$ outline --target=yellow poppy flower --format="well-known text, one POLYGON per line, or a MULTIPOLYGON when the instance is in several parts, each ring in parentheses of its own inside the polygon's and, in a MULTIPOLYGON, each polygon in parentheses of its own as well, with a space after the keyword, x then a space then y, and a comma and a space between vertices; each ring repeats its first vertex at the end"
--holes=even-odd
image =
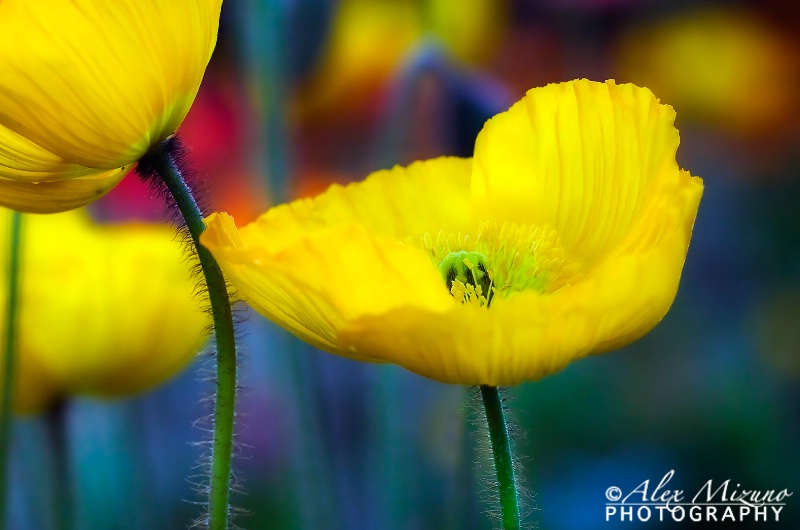
MULTIPOLYGON (((176 373, 190 361, 205 339, 211 320, 193 293, 196 284, 171 227, 164 225, 95 225, 82 210, 53 215, 27 215, 23 220, 22 272, 19 341, 13 409, 21 414, 42 411, 55 400, 68 395, 122 396, 153 387, 176 373)), ((6 278, 2 270, 7 263, 7 236, 10 214, 5 210, 0 213, 0 278, 6 278)), ((0 299, 6 296, 7 285, 0 281, 0 299)), ((5 308, 2 304, 0 318, 5 308)))
POLYGON ((70 210, 100 197, 120 181, 134 163, 152 147, 173 134, 186 115, 194 99, 215 44, 222 0, 72 0, 1 0, 0 5, 0 204, 17 210, 43 213, 70 210))
POLYGON ((335 185, 319 196, 276 207, 239 231, 228 214, 213 214, 200 241, 210 249, 235 287, 255 309, 317 347, 359 360, 393 362, 422 375, 447 383, 509 385, 542 377, 587 354, 604 352, 634 341, 655 326, 666 313, 675 296, 703 186, 701 180, 678 168, 675 157, 679 141, 672 108, 661 104, 647 88, 582 80, 532 89, 519 103, 488 121, 477 140, 473 159, 439 158, 374 173, 363 182, 342 187, 335 185))

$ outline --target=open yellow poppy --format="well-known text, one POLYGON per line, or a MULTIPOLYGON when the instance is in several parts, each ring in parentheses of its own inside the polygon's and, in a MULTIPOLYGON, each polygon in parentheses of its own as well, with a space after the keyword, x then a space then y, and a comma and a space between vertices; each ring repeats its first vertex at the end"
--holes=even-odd
POLYGON ((362 182, 343 187, 335 185, 319 196, 276 207, 239 231, 228 214, 212 214, 201 242, 210 249, 232 283, 255 309, 318 348, 359 360, 393 362, 422 375, 447 383, 509 385, 542 377, 587 354, 608 351, 641 337, 663 318, 675 297, 703 187, 701 180, 678 168, 675 157, 679 141, 672 108, 661 104, 647 88, 580 80, 533 89, 517 104, 487 122, 477 140, 473 159, 439 158, 375 173, 362 182))
MULTIPOLYGON (((172 376, 192 360, 206 338, 211 319, 193 292, 197 281, 191 274, 192 264, 183 259, 183 249, 170 226, 133 224, 103 226, 92 223, 85 211, 78 210, 54 215, 26 215, 23 222, 21 301, 19 316, 19 340, 13 408, 18 414, 43 411, 56 400, 72 395, 123 396, 151 388, 172 376)), ((0 274, 7 262, 9 210, 0 210, 0 274)), ((6 295, 7 282, 0 282, 0 300, 6 295)), ((0 321, 5 310, 3 304, 0 308, 0 321)))
POLYGON ((120 181, 135 162, 151 148, 174 133, 186 115, 194 99, 216 42, 221 0, 70 0, 1 0, 0 5, 0 205, 23 211, 46 213, 72 209, 100 197, 120 181))

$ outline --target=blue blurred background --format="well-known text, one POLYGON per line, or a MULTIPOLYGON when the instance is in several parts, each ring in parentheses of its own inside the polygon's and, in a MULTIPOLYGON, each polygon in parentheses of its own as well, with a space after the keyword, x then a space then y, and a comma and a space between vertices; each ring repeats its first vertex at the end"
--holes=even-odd
MULTIPOLYGON (((232 212, 240 226, 274 203, 319 192, 332 182, 356 181, 375 169, 445 154, 468 156, 482 123, 536 86, 582 77, 638 83, 675 108, 681 137, 678 164, 704 179, 706 187, 676 302, 664 321, 648 336, 619 351, 575 362, 561 373, 508 390, 527 495, 528 522, 542 529, 703 528, 706 523, 605 522, 605 489, 615 485, 626 491, 675 469, 671 486, 695 492, 709 479, 761 490, 800 490, 800 188, 800 12, 793 1, 729 2, 643 0, 239 0, 225 2, 219 43, 195 106, 179 134, 187 142, 214 209, 232 212)), ((253 312, 245 324, 237 470, 244 494, 234 495, 240 527, 255 529, 492 529, 485 480, 488 458, 473 390, 431 382, 392 366, 359 364, 310 349, 253 312)), ((194 484, 202 481, 201 458, 207 402, 213 384, 203 380, 209 361, 201 356, 185 373, 153 392, 122 401, 71 400, 63 405, 65 462, 52 453, 53 421, 46 416, 17 418, 13 431, 10 529, 62 529, 55 470, 63 465, 75 498, 75 529, 170 529, 186 527, 202 511, 194 484)), ((98 220, 161 219, 162 207, 131 177, 94 208, 98 220)), ((789 497, 779 523, 716 523, 714 528, 800 528, 800 496, 789 497)))

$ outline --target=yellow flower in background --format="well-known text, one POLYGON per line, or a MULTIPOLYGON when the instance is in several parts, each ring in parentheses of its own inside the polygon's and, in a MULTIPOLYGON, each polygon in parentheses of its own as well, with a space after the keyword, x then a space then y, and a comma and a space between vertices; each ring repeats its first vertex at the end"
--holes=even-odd
POLYGON ((754 13, 741 8, 707 8, 700 10, 694 9, 635 29, 620 39, 619 71, 627 78, 650 87, 676 107, 683 117, 693 117, 718 123, 737 132, 763 133, 779 126, 792 126, 796 123, 799 66, 796 48, 779 31, 754 13))
POLYGON ((84 205, 109 191, 148 150, 174 133, 186 115, 194 99, 216 41, 221 0, 1 0, 0 5, 0 204, 17 210, 43 213, 62 211, 84 205))
POLYGON ((659 323, 675 297, 703 186, 701 180, 678 168, 675 157, 679 141, 672 108, 661 104, 647 88, 582 80, 533 89, 517 104, 487 122, 477 140, 473 159, 439 158, 374 173, 361 183, 332 187, 322 195, 273 208, 240 231, 227 213, 211 215, 201 242, 210 249, 228 277, 250 305, 291 332, 322 349, 359 360, 393 362, 428 377, 447 383, 509 385, 542 377, 587 354, 605 352, 636 340, 659 323))
POLYGON ((391 75, 401 67, 405 57, 423 37, 435 38, 446 52, 462 63, 475 64, 486 60, 491 54, 502 32, 506 16, 507 2, 503 0, 463 0, 455 10, 450 0, 342 0, 338 5, 332 25, 330 38, 315 70, 300 94, 299 110, 303 115, 351 110, 355 105, 362 105, 391 75))
MULTIPOLYGON (((93 223, 83 210, 53 215, 27 215, 24 219, 20 321, 14 409, 21 414, 42 411, 55 400, 69 395, 122 396, 154 387, 176 373, 192 360, 204 341, 211 320, 193 293, 196 279, 191 277, 191 264, 184 259, 181 245, 170 226, 137 224, 101 226, 93 223)), ((0 254, 8 251, 7 236, 10 213, 4 209, 0 214, 0 254)), ((6 297, 6 283, 0 281, 0 298, 6 297)), ((1 255, 3 267, 9 261, 1 255)))

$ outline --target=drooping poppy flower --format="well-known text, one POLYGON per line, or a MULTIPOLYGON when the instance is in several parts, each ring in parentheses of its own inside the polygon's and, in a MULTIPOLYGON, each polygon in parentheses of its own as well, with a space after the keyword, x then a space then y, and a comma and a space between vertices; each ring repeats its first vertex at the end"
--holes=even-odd
POLYGON ((46 213, 68 210, 85 204, 109 191, 149 149, 174 133, 190 108, 215 45, 222 0, 121 0, 110 2, 99 0, 3 0, 0 4, 0 205, 23 211, 46 213))
MULTIPOLYGON (((73 395, 109 397, 127 395, 154 387, 176 373, 192 360, 206 338, 206 329, 212 321, 193 292, 197 281, 191 274, 191 264, 182 259, 182 247, 170 226, 137 224, 103 226, 93 223, 83 210, 53 215, 26 215, 23 222, 22 271, 14 408, 19 414, 42 411, 57 399, 73 395)), ((0 218, 0 272, 6 263, 9 210, 1 210, 0 218)), ((0 281, 0 300, 5 294, 7 284, 0 281)))
POLYGON ((439 158, 374 173, 361 183, 332 187, 317 197, 275 207, 241 230, 227 214, 212 214, 202 238, 240 294, 258 311, 319 348, 359 360, 393 362, 427 377, 448 383, 508 385, 542 377, 587 354, 605 352, 636 340, 656 325, 670 308, 677 289, 703 187, 701 180, 678 167, 675 157, 679 141, 672 108, 661 104, 647 88, 582 80, 532 89, 519 103, 488 121, 477 140, 473 159, 439 158))

